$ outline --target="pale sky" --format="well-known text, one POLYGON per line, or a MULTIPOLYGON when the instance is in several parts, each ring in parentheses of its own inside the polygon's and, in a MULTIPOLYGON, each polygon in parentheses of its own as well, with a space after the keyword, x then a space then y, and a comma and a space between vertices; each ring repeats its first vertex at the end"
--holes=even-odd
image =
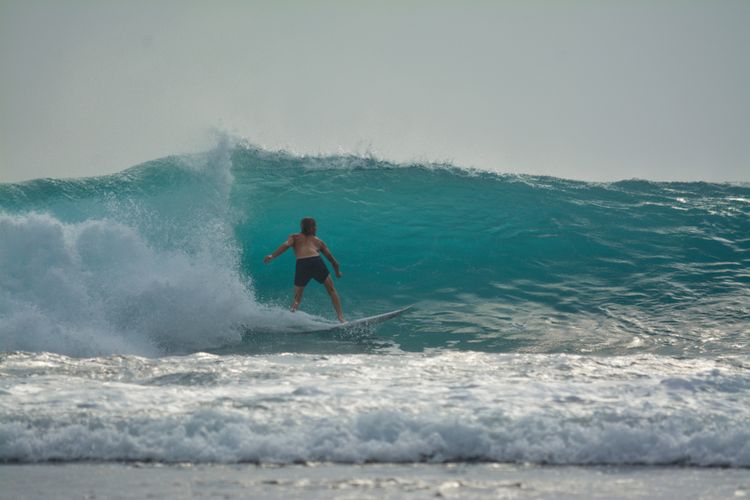
POLYGON ((460 166, 589 180, 636 178, 667 180, 750 181, 750 1, 625 1, 583 0, 447 2, 419 1, 395 2, 225 1, 0 0, 0 183, 43 177, 76 177, 111 173, 157 157, 209 149, 212 129, 222 129, 271 150, 282 149, 301 154, 356 153, 397 161, 447 161, 460 166))

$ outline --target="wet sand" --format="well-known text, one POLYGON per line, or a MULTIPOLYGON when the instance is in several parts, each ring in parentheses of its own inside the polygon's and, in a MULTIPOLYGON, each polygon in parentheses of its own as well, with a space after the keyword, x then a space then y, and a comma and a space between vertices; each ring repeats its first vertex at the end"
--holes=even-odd
POLYGON ((282 466, 259 466, 251 464, 179 464, 70 463, 66 464, 14 464, 0 466, 0 499, 56 499, 209 498, 259 498, 284 499, 301 497, 316 499, 343 498, 583 498, 662 498, 707 499, 750 497, 750 469, 740 469, 624 466, 608 467, 546 466, 507 464, 381 464, 359 465, 317 464, 282 466))

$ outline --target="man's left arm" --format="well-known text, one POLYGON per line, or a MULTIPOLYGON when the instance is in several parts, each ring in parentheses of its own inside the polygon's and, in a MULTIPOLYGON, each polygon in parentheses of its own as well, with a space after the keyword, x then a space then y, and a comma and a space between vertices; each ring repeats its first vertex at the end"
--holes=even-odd
POLYGON ((338 261, 337 261, 329 250, 325 243, 320 239, 320 250, 330 262, 334 269, 336 277, 339 278, 342 276, 340 270, 338 261))

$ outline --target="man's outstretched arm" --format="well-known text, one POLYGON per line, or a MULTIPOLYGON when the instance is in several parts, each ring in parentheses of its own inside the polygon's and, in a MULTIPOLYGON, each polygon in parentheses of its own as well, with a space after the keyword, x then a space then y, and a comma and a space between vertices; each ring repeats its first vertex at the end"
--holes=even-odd
POLYGON ((265 256, 264 261, 265 265, 266 264, 270 263, 273 259, 277 257, 283 253, 292 246, 292 236, 287 241, 280 245, 272 254, 265 256))
POLYGON ((328 249, 324 242, 321 239, 321 245, 320 250, 330 262, 334 269, 336 277, 342 277, 339 267, 339 263, 337 261, 328 249))

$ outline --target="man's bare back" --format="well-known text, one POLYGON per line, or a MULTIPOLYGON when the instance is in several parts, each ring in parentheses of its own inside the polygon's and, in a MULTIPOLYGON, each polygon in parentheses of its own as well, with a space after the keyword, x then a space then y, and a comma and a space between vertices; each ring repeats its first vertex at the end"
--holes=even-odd
POLYGON ((268 264, 279 255, 285 252, 288 248, 292 248, 295 254, 297 262, 295 276, 295 295, 291 308, 294 312, 298 307, 302 297, 304 289, 311 278, 323 284, 331 297, 339 321, 344 322, 340 300, 320 254, 321 253, 332 263, 337 279, 342 276, 340 271, 339 264, 329 250, 324 242, 315 235, 317 227, 313 218, 306 218, 301 221, 301 232, 289 235, 286 241, 275 251, 264 258, 264 263, 268 264))
POLYGON ((323 243, 317 236, 308 236, 301 233, 296 233, 289 236, 287 240, 287 243, 293 250, 297 259, 316 256, 319 255, 319 252, 323 243))
POLYGON ((306 235, 302 233, 296 233, 289 236, 286 244, 293 249, 296 259, 300 259, 317 256, 321 253, 332 263, 337 277, 342 277, 339 268, 338 263, 332 255, 323 241, 316 236, 312 235, 306 235))

